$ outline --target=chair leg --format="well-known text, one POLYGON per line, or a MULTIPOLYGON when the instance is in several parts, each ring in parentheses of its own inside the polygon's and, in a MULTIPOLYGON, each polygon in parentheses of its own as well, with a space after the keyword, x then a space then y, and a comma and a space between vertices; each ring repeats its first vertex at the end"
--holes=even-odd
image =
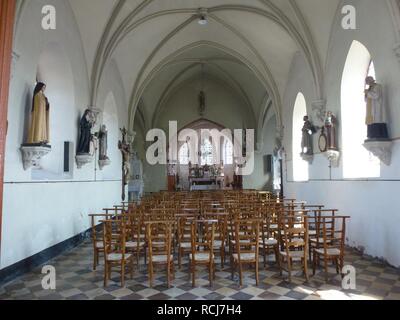
POLYGON ((259 264, 260 263, 256 262, 256 267, 255 265, 256 271, 255 269, 256 283, 257 288, 259 285, 259 264))
POLYGON ((167 264, 167 284, 168 288, 171 288, 171 283, 170 285, 171 279, 171 262, 168 266, 167 264))
POLYGON ((317 259, 318 259, 316 252, 314 250, 313 259, 313 276, 317 275, 316 274, 317 259))
POLYGON ((324 263, 325 279, 327 283, 329 279, 328 276, 328 262, 327 257, 324 257, 324 263))
POLYGON ((244 286, 243 285, 243 274, 242 265, 241 263, 237 263, 239 264, 239 273, 240 283, 240 287, 244 286))
POLYGON ((336 265, 336 268, 337 274, 340 274, 339 265, 339 258, 336 258, 334 261, 336 265))
POLYGON ((149 275, 149 283, 151 289, 153 286, 153 267, 151 262, 150 261, 148 265, 149 275))
POLYGON ((287 258, 288 272, 288 277, 290 284, 292 280, 291 263, 291 258, 289 257, 287 258))
POLYGON ((122 262, 121 265, 121 287, 124 287, 125 285, 125 262, 122 262))
POLYGON ((306 281, 309 282, 308 266, 308 259, 306 258, 302 260, 304 260, 304 270, 306 281))
POLYGON ((180 270, 182 266, 181 259, 182 259, 181 254, 182 256, 181 248, 178 248, 178 266, 179 270, 180 270))
POLYGON ((94 250, 93 263, 93 270, 96 271, 97 267, 98 254, 97 249, 94 250))
POLYGON ((194 261, 192 261, 192 287, 195 287, 196 285, 196 266, 194 261))
POLYGON ((109 263, 105 262, 104 275, 104 287, 107 287, 108 285, 108 264, 109 263))
POLYGON ((131 260, 131 271, 130 269, 131 273, 131 281, 133 279, 134 271, 134 260, 132 255, 131 260))
POLYGON ((214 286, 213 285, 213 265, 211 262, 209 265, 209 279, 210 287, 214 286))
POLYGON ((280 265, 279 252, 279 247, 278 245, 274 247, 275 255, 276 263, 280 269, 280 265))

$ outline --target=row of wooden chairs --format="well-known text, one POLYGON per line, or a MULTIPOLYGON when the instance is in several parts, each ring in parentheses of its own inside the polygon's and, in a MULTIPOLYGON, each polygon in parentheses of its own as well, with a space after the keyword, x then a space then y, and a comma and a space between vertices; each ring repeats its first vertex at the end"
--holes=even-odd
POLYGON ((92 219, 94 251, 94 270, 99 262, 99 255, 104 252, 105 260, 105 286, 112 267, 119 266, 121 271, 121 283, 124 284, 125 271, 133 272, 133 264, 135 259, 138 266, 142 254, 148 267, 150 284, 153 283, 155 266, 160 265, 167 266, 167 281, 169 286, 174 275, 174 253, 177 248, 179 269, 181 268, 183 255, 189 255, 189 266, 193 286, 196 280, 196 266, 205 264, 209 270, 211 285, 215 276, 215 255, 219 254, 223 268, 229 253, 232 275, 238 270, 241 286, 243 282, 243 266, 248 264, 255 266, 256 280, 258 286, 259 260, 260 251, 264 259, 264 267, 266 267, 269 253, 274 252, 276 262, 281 271, 287 271, 291 282, 294 262, 299 262, 308 281, 308 262, 311 261, 314 275, 318 266, 322 260, 327 275, 329 261, 336 263, 338 272, 343 269, 344 257, 345 229, 347 217, 339 217, 336 210, 326 210, 321 205, 311 206, 293 199, 277 199, 254 191, 230 193, 159 193, 143 199, 140 205, 125 203, 112 209, 106 209, 104 215, 91 215, 92 219), (96 228, 96 218, 103 218, 103 237, 96 228), (120 224, 119 227, 109 227, 114 223, 120 224), (114 246, 116 251, 110 251, 114 246))

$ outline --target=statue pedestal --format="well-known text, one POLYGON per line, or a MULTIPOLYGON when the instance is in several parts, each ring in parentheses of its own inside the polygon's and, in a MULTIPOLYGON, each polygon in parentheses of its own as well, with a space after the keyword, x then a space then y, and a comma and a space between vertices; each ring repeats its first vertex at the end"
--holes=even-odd
POLYGON ((40 169, 41 167, 41 159, 45 156, 51 152, 51 146, 47 145, 33 145, 25 144, 21 146, 23 165, 25 171, 31 168, 35 168, 40 169))
POLYGON ((336 168, 339 167, 340 152, 336 150, 329 150, 325 152, 324 155, 330 162, 332 166, 336 168))
POLYGON ((300 155, 303 160, 307 162, 311 165, 312 164, 314 159, 314 155, 309 155, 302 153, 300 155))
POLYGON ((388 166, 392 165, 391 164, 392 148, 393 144, 392 141, 388 140, 366 140, 363 146, 370 152, 375 156, 380 159, 381 162, 388 166))
POLYGON ((108 159, 106 160, 99 160, 98 162, 100 171, 101 170, 103 170, 103 168, 110 165, 111 163, 112 162, 108 159))
POLYGON ((86 154, 76 155, 76 161, 78 169, 80 169, 84 166, 88 164, 93 162, 94 158, 94 155, 86 154))

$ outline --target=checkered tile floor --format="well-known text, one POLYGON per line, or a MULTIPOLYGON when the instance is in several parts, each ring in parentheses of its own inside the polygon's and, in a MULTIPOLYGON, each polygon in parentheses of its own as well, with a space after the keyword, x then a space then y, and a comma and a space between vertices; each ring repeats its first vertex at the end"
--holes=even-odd
POLYGON ((237 276, 232 281, 229 266, 222 270, 217 264, 216 280, 213 288, 209 287, 207 270, 201 269, 198 273, 197 288, 192 288, 187 269, 187 264, 183 265, 182 270, 177 270, 176 275, 172 288, 167 288, 165 271, 161 270, 156 273, 156 280, 152 289, 149 286, 146 269, 142 264, 140 270, 136 271, 133 281, 128 278, 124 289, 119 286, 118 274, 113 274, 113 279, 107 288, 103 288, 103 269, 101 265, 97 271, 92 271, 92 247, 89 241, 84 244, 62 255, 47 264, 56 267, 57 277, 57 285, 56 290, 43 290, 41 283, 43 276, 40 268, 0 288, 0 300, 114 300, 221 300, 322 300, 400 300, 400 271, 372 259, 364 258, 352 250, 348 250, 346 258, 346 264, 354 266, 357 271, 357 290, 348 291, 341 289, 341 277, 336 275, 335 267, 330 268, 330 282, 325 282, 324 273, 318 272, 307 284, 300 271, 293 279, 291 284, 279 275, 279 270, 272 264, 260 272, 260 287, 255 286, 254 272, 250 269, 245 272, 244 286, 240 290, 237 276))

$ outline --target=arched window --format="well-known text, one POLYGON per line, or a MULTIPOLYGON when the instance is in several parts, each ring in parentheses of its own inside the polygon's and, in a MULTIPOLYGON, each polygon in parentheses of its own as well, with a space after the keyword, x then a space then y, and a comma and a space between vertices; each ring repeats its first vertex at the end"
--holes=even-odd
POLYGON ((184 143, 180 149, 179 154, 179 161, 180 165, 188 165, 189 163, 189 148, 188 143, 184 143))
POLYGON ((224 164, 228 165, 232 165, 233 163, 233 145, 231 141, 226 141, 224 144, 223 154, 223 158, 224 164))
POLYGON ((293 176, 294 181, 298 182, 305 181, 309 181, 309 166, 308 162, 304 161, 301 156, 302 150, 301 146, 302 136, 302 129, 304 125, 304 118, 307 114, 306 100, 303 94, 299 93, 297 96, 294 108, 293 119, 293 176))
POLYGON ((209 139, 204 139, 201 145, 201 164, 202 166, 207 165, 213 165, 213 146, 209 139))
POLYGON ((375 67, 370 54, 366 47, 358 41, 353 41, 352 45, 348 54, 343 73, 341 88, 342 137, 343 153, 343 172, 344 178, 376 178, 380 176, 380 161, 363 147, 363 143, 367 139, 366 112, 366 105, 364 92, 366 88, 365 83, 365 78, 369 75, 375 77, 375 67))

